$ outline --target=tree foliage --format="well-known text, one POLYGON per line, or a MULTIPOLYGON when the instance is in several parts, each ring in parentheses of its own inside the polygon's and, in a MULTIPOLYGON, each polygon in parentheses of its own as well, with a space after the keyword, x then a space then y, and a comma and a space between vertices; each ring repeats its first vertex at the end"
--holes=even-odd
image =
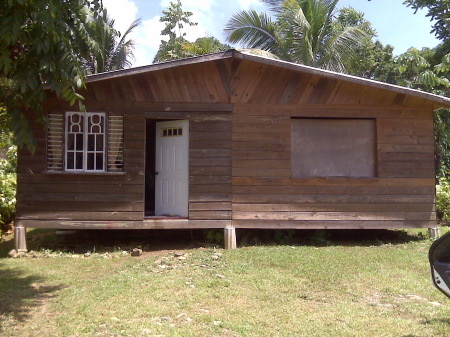
POLYGON ((161 16, 160 21, 165 23, 165 28, 161 31, 161 35, 167 35, 169 38, 169 40, 175 40, 180 37, 185 37, 186 33, 183 31, 184 25, 193 26, 197 25, 199 23, 191 22, 190 17, 194 14, 191 12, 182 10, 182 5, 180 0, 177 0, 177 3, 170 2, 170 6, 165 10, 162 11, 163 15, 161 16))
POLYGON ((182 45, 182 49, 183 57, 193 57, 193 56, 209 54, 227 50, 232 48, 231 46, 222 43, 214 37, 203 37, 198 39, 194 42, 187 42, 182 45))
POLYGON ((193 14, 192 12, 184 11, 180 0, 177 0, 177 3, 170 2, 169 7, 161 12, 164 14, 161 16, 160 21, 165 23, 165 28, 161 31, 161 35, 168 36, 169 40, 167 41, 162 40, 158 51, 153 61, 155 63, 170 60, 178 59, 183 57, 182 47, 184 43, 189 42, 185 39, 186 33, 184 30, 185 25, 192 26, 198 25, 196 22, 192 22, 190 18, 193 14))
POLYGON ((347 61, 355 55, 355 50, 367 41, 368 34, 361 29, 342 20, 338 25, 336 21, 335 14, 338 0, 287 0, 283 1, 265 1, 275 13, 274 21, 267 13, 258 13, 253 10, 241 11, 233 15, 228 22, 225 29, 228 41, 232 43, 240 43, 246 48, 255 48, 264 50, 271 53, 284 60, 341 72, 347 72, 347 61))
POLYGON ((433 64, 434 49, 426 48, 419 50, 415 48, 410 48, 404 53, 390 60, 391 66, 385 75, 387 75, 389 79, 387 82, 410 88, 422 90, 439 94, 444 94, 450 85, 449 80, 444 76, 440 76, 440 73, 445 70, 441 64, 442 71, 437 72, 437 65, 433 64))
POLYGON ((31 111, 36 119, 42 119, 42 111, 41 104, 45 97, 44 85, 59 96, 72 104, 83 99, 76 91, 83 87, 85 74, 82 62, 83 57, 87 56, 91 50, 98 48, 98 44, 92 38, 89 33, 95 23, 94 19, 101 11, 101 0, 73 0, 69 1, 53 0, 5 0, 0 3, 0 69, 0 104, 6 111, 1 120, 2 127, 13 130, 16 143, 20 145, 26 144, 32 151, 35 146, 24 111, 31 111))
POLYGON ((364 32, 367 35, 345 61, 345 66, 348 73, 357 76, 369 78, 373 76, 372 72, 377 63, 382 57, 378 54, 383 52, 373 40, 377 35, 377 33, 370 22, 364 18, 364 14, 350 7, 340 9, 333 23, 333 30, 338 32, 342 31, 347 27, 355 27, 364 32))
MULTIPOLYGON (((0 236, 4 233, 11 229, 11 225, 15 217, 16 191, 16 182, 17 174, 16 176, 17 164, 17 148, 12 141, 12 136, 10 132, 2 132, 0 135, 0 236)), ((0 109, 0 114, 6 113, 4 110, 0 109)))
POLYGON ((169 7, 165 10, 163 10, 163 15, 160 19, 161 22, 165 22, 165 27, 160 34, 170 37, 168 41, 162 40, 158 51, 153 61, 154 63, 173 60, 207 54, 226 50, 231 48, 228 44, 223 44, 217 39, 213 37, 207 37, 199 38, 194 42, 190 42, 185 38, 186 34, 184 30, 185 25, 193 26, 198 24, 189 20, 193 13, 191 12, 183 10, 180 0, 176 4, 171 2, 169 7))
POLYGON ((450 0, 405 0, 403 3, 415 10, 415 12, 420 9, 424 9, 429 12, 425 15, 430 18, 430 20, 434 21, 432 31, 430 32, 434 33, 437 38, 441 40, 448 40, 450 36, 450 0))

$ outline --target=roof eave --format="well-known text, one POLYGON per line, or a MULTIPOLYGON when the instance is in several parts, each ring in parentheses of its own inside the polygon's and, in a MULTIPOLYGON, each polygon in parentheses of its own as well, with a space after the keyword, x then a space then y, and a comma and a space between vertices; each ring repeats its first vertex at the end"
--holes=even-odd
POLYGON ((232 58, 235 53, 235 49, 232 49, 222 52, 198 56, 182 59, 170 61, 148 65, 134 68, 119 70, 108 72, 89 75, 86 78, 86 83, 90 83, 108 79, 116 78, 144 73, 150 71, 155 71, 182 66, 197 64, 209 61, 214 61, 223 59, 232 58))
POLYGON ((154 64, 133 68, 109 72, 90 75, 86 77, 86 83, 89 83, 132 75, 137 75, 151 71, 155 71, 206 62, 233 58, 258 62, 273 66, 280 67, 296 71, 300 71, 319 76, 360 84, 404 94, 422 98, 433 102, 435 109, 442 108, 450 108, 450 98, 445 97, 429 93, 414 89, 407 88, 396 85, 381 82, 326 70, 280 60, 269 58, 232 49, 226 51, 183 59, 154 64))
POLYGON ((239 59, 256 61, 270 65, 293 70, 300 70, 306 73, 334 79, 366 85, 399 93, 409 95, 411 95, 433 101, 437 105, 436 109, 441 108, 450 108, 450 98, 445 97, 430 93, 418 90, 368 79, 326 70, 280 60, 272 59, 257 55, 241 52, 236 52, 234 56, 239 59))

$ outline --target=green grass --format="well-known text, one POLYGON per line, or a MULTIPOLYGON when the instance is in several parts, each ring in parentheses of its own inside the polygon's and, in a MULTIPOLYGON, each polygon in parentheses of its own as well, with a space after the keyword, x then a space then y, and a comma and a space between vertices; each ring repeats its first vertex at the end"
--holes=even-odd
MULTIPOLYGON (((181 259, 168 250, 134 258, 120 251, 111 252, 99 251, 88 257, 79 254, 39 251, 36 258, 0 258, 0 335, 9 336, 310 336, 450 336, 450 301, 431 285, 427 255, 431 242, 423 236, 424 231, 409 231, 410 235, 398 240, 330 240, 327 247, 308 244, 277 246, 273 245, 246 247, 228 251, 217 249, 201 248, 185 250, 181 259)), ((7 244, 1 244, 0 249, 6 250, 7 244)))

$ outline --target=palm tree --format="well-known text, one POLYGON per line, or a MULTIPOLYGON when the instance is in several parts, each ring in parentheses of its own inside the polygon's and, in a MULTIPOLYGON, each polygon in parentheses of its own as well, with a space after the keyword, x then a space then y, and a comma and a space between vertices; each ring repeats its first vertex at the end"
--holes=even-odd
POLYGON ((350 26, 339 26, 334 23, 334 16, 338 0, 263 0, 275 13, 275 20, 271 19, 266 13, 258 13, 253 10, 237 12, 227 23, 225 30, 228 42, 233 43, 241 43, 244 47, 262 49, 288 61, 341 72, 346 72, 345 61, 351 57, 357 47, 364 43, 368 35, 358 28, 350 26))
POLYGON ((90 74, 122 69, 130 67, 134 58, 133 52, 134 48, 134 40, 128 38, 129 34, 141 23, 140 19, 134 20, 125 32, 126 33, 122 34, 114 28, 115 20, 110 18, 109 18, 105 9, 103 16, 96 18, 97 22, 98 23, 93 26, 92 37, 98 45, 96 51, 92 53, 89 58, 85 60, 85 67, 90 74))

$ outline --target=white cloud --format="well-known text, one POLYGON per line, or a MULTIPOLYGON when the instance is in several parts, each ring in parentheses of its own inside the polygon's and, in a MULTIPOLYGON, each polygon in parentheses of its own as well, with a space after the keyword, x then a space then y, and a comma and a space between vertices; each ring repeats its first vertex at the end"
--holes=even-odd
MULTIPOLYGON (((198 38, 207 36, 212 34, 214 22, 212 20, 213 14, 213 6, 216 1, 214 0, 205 0, 201 1, 195 0, 182 0, 182 7, 183 11, 189 11, 194 14, 190 17, 190 21, 199 23, 195 26, 184 25, 184 31, 186 34, 186 39, 190 41, 194 41, 198 38)), ((161 7, 165 9, 170 6, 170 2, 174 0, 161 0, 161 7)))
MULTIPOLYGON (((199 12, 210 12, 212 8, 216 1, 214 0, 204 0, 200 1, 196 0, 182 0, 182 5, 183 11, 190 11, 194 13, 199 12)), ((173 0, 162 0, 160 4, 162 8, 166 8, 170 6, 170 2, 176 2, 173 0)))
POLYGON ((138 16, 138 8, 136 4, 133 0, 103 0, 103 4, 107 11, 109 17, 114 19, 115 23, 114 27, 123 34, 127 30, 130 25, 138 16))
MULTIPOLYGON (((164 28, 164 23, 159 22, 161 11, 169 7, 171 1, 176 3, 176 0, 159 0, 159 6, 155 3, 150 4, 144 0, 103 0, 103 4, 107 9, 110 17, 115 19, 115 27, 123 33, 137 17, 144 17, 141 25, 136 28, 130 36, 135 40, 135 61, 132 66, 138 66, 151 64, 160 44, 161 40, 167 40, 167 37, 163 37, 159 34, 164 28)), ((226 3, 220 0, 182 0, 182 7, 184 11, 189 11, 193 13, 190 21, 197 22, 198 26, 189 26, 185 25, 184 30, 187 40, 194 41, 200 37, 213 36, 224 42, 223 35, 223 29, 226 22, 233 14, 239 10, 253 8, 259 11, 264 10, 264 5, 258 0, 230 0, 226 3)))
POLYGON ((141 25, 138 28, 136 39, 136 45, 134 53, 136 59, 133 66, 139 66, 151 64, 156 53, 158 49, 162 39, 167 40, 159 34, 164 28, 164 23, 159 21, 160 16, 156 16, 151 19, 143 21, 141 25))
POLYGON ((261 2, 258 0, 237 0, 238 5, 239 3, 239 8, 242 9, 248 9, 252 8, 261 7, 261 2))

